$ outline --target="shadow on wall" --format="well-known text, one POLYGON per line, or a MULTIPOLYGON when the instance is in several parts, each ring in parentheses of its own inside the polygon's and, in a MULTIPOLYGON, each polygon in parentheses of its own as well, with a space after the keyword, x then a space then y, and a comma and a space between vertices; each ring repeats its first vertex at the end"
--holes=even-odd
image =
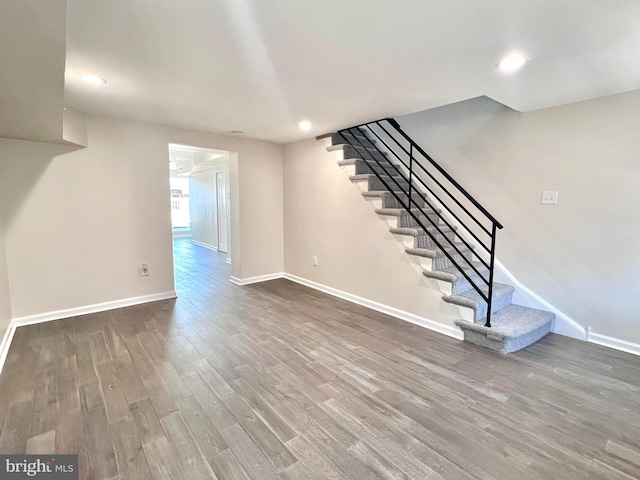
MULTIPOLYGON (((60 156, 78 150, 78 146, 50 144, 16 140, 0 139, 0 190, 3 195, 3 201, 0 207, 0 220, 6 232, 7 231, 20 208, 48 167, 51 161, 60 156)), ((72 177, 69 181, 73 181, 72 177)))

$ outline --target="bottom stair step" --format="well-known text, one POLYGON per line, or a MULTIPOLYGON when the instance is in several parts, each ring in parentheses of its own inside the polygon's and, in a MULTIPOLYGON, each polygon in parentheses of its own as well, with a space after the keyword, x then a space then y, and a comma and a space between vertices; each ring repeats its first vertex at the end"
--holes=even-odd
POLYGON ((549 333, 555 315, 550 312, 512 304, 493 314, 491 320, 492 327, 488 328, 479 323, 473 323, 462 320, 456 321, 456 325, 464 331, 464 340, 490 349, 502 353, 508 353, 517 351, 534 343, 549 333))

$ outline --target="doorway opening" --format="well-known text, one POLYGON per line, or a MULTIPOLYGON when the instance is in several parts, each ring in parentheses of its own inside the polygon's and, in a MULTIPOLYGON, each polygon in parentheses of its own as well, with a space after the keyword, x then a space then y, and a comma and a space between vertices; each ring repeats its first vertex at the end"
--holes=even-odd
POLYGON ((191 243, 227 256, 226 261, 230 264, 230 182, 229 165, 231 152, 185 145, 169 144, 170 194, 172 233, 175 245, 178 239, 191 243))

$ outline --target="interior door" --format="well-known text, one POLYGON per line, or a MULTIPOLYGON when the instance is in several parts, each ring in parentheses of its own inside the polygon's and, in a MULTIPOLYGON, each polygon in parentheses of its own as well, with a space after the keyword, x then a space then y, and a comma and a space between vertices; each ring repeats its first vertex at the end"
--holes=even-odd
POLYGON ((216 184, 218 229, 218 250, 221 252, 228 253, 228 212, 229 210, 227 190, 227 172, 222 172, 220 173, 216 173, 216 184))

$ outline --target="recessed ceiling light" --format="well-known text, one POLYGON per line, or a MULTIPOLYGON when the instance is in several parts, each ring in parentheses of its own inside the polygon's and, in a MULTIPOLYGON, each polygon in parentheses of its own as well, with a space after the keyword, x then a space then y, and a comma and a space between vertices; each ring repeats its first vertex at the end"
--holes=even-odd
POLYGON ((107 83, 107 81, 95 75, 82 75, 82 80, 87 83, 94 85, 102 85, 107 83))
POLYGON ((299 127, 299 128, 304 131, 308 131, 310 130, 312 126, 311 122, 304 120, 298 123, 299 127))
POLYGON ((508 72, 512 72, 517 70, 524 66, 528 60, 526 56, 519 54, 514 53, 506 56, 495 66, 502 71, 508 72))
POLYGON ((243 134, 245 132, 238 130, 233 130, 229 132, 230 134, 239 135, 243 134))

